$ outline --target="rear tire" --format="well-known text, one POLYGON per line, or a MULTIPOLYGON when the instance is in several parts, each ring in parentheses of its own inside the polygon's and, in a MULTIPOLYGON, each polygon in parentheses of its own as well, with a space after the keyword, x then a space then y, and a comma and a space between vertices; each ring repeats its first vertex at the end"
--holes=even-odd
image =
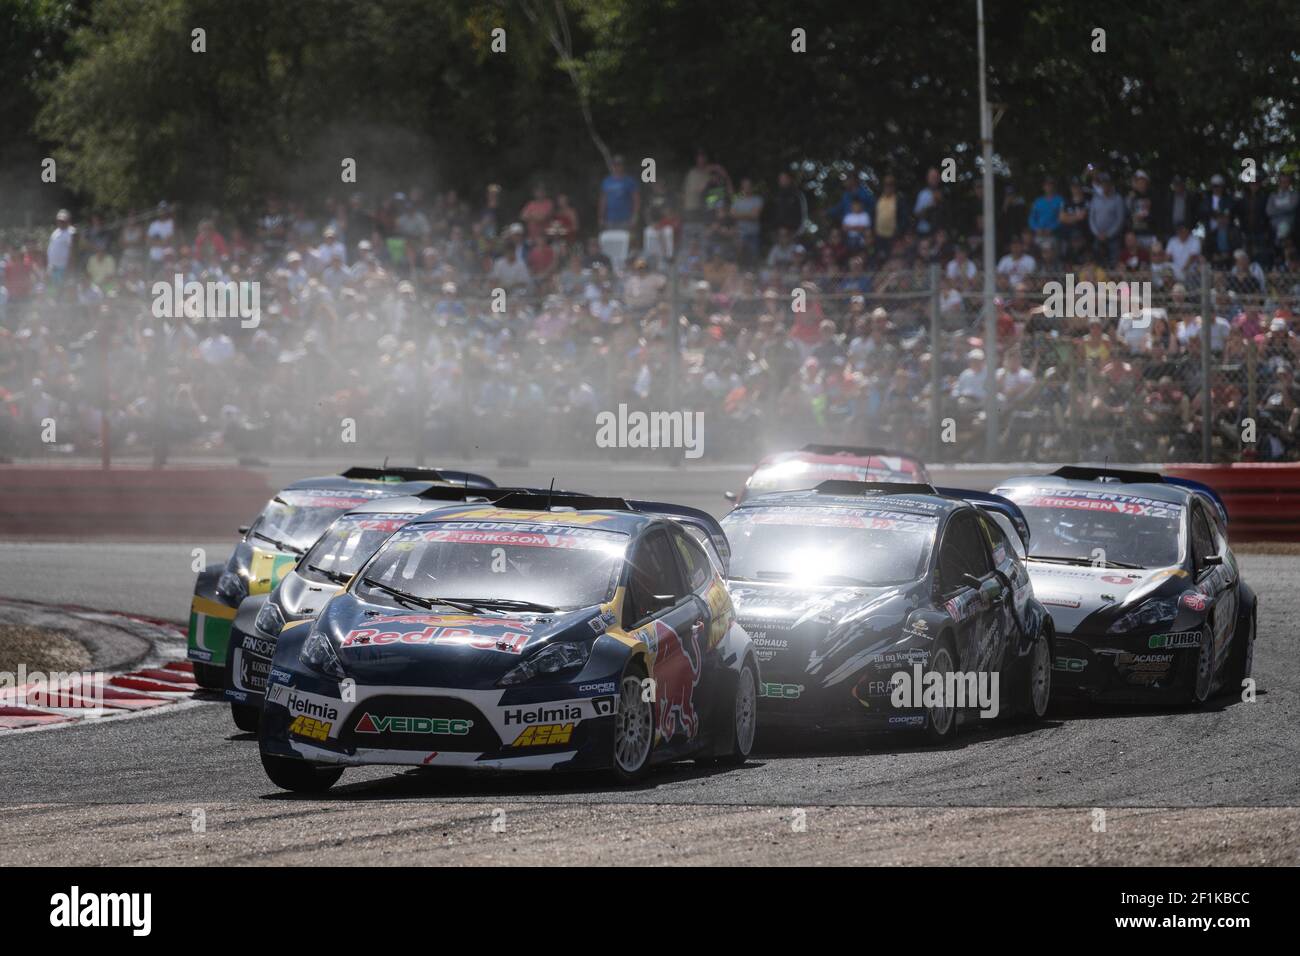
POLYGON ((1030 652, 1022 685, 1017 688, 1016 705, 1017 713, 1025 720, 1031 722, 1041 721, 1045 716, 1050 705, 1051 693, 1051 668, 1052 664, 1051 643, 1047 633, 1040 631, 1030 652))
POLYGON ((747 657, 738 676, 733 705, 732 740, 732 748, 730 753, 719 758, 719 763, 734 766, 744 765, 752 750, 757 728, 757 679, 753 661, 747 657))
MULTIPOLYGON (((955 739, 957 732, 957 709, 954 702, 946 702, 934 707, 926 708, 926 732, 931 742, 939 744, 949 744, 955 739)), ((949 634, 945 634, 938 640, 930 659, 930 665, 927 671, 945 674, 956 670, 957 657, 953 637, 949 634)))
POLYGON ((239 730, 248 733, 257 733, 260 725, 260 708, 251 705, 231 703, 231 712, 234 723, 239 730))
POLYGON ((1192 710, 1202 707, 1210 698, 1214 675, 1213 660, 1214 656, 1213 643, 1213 629, 1208 620, 1202 630, 1201 638, 1196 659, 1193 666, 1187 704, 1192 710))
POLYGON ((322 767, 303 760, 279 757, 262 754, 261 759, 264 770, 273 784, 282 789, 297 793, 321 793, 326 791, 340 779, 344 771, 343 767, 322 767))
POLYGON ((615 715, 611 766, 613 775, 620 784, 627 785, 639 782, 648 774, 654 742, 655 723, 653 702, 644 700, 643 684, 646 674, 644 666, 638 661, 634 661, 625 670, 619 686, 618 708, 615 715))
POLYGON ((193 662, 193 669, 195 682, 199 687, 209 690, 222 690, 225 685, 225 670, 223 666, 199 662, 193 662))
POLYGON ((1225 680, 1223 689, 1224 693, 1240 694, 1243 681, 1252 676, 1254 648, 1256 636, 1256 615, 1252 612, 1244 633, 1239 633, 1235 636, 1226 667, 1225 680))

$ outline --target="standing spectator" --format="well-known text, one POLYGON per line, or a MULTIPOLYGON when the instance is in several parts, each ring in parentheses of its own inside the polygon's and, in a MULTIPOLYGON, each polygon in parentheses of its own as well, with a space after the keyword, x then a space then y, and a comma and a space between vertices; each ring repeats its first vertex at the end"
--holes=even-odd
POLYGON ((1280 250, 1293 235, 1297 210, 1300 205, 1300 195, 1292 188, 1292 175, 1288 172, 1279 173, 1277 188, 1267 200, 1266 211, 1270 222, 1274 246, 1280 250))
POLYGON ((916 221, 916 232, 922 236, 930 234, 933 230, 941 226, 944 215, 942 181, 940 171, 932 166, 927 172, 925 186, 918 192, 913 209, 913 216, 916 221))
POLYGON ((1103 265, 1110 266, 1114 264, 1118 256, 1123 228, 1127 212, 1124 200, 1117 194, 1109 174, 1101 173, 1096 177, 1100 188, 1094 195, 1089 204, 1088 222, 1098 255, 1103 265))
POLYGON ((877 198, 873 224, 876 237, 886 243, 890 242, 907 229, 905 204, 897 191, 896 177, 891 173, 884 176, 881 195, 877 198))
POLYGON ((1064 200, 1059 214, 1060 236, 1065 249, 1077 248, 1082 243, 1086 244, 1087 236, 1088 201, 1085 195, 1082 181, 1077 177, 1073 177, 1069 183, 1070 194, 1064 200))
POLYGON ((1133 175, 1131 190, 1126 200, 1126 208, 1130 228, 1135 235, 1138 243, 1145 251, 1154 239, 1154 217, 1153 198, 1150 193, 1150 181, 1147 173, 1139 168, 1133 175))
POLYGON ((1159 225, 1160 233, 1167 235, 1176 233, 1181 225, 1186 224, 1189 230, 1195 226, 1196 208, 1195 198, 1187 191, 1184 177, 1176 174, 1171 178, 1170 193, 1165 202, 1159 225))
POLYGON ((108 290, 112 285, 112 280, 116 277, 117 264, 114 258, 108 251, 105 243, 101 240, 95 247, 94 251, 86 263, 86 273, 92 284, 104 290, 108 290))
POLYGON ((783 171, 778 176, 777 188, 770 201, 765 206, 764 213, 770 240, 785 229, 791 237, 799 235, 808 216, 807 200, 802 191, 796 184, 791 172, 783 171))
POLYGON ((741 181, 739 191, 734 197, 731 204, 731 216, 736 225, 742 263, 748 266, 758 259, 760 247, 761 218, 765 199, 754 191, 752 179, 744 176, 741 181))
POLYGON ((638 182, 625 171, 624 158, 620 155, 613 157, 610 175, 602 179, 598 204, 598 221, 603 230, 629 230, 638 218, 640 207, 640 196, 638 182))
POLYGON ((57 288, 63 283, 71 260, 76 231, 72 224, 69 210, 59 210, 56 216, 56 225, 48 241, 46 257, 47 277, 49 284, 57 288))
POLYGON ((163 201, 158 204, 156 217, 148 227, 147 234, 150 261, 156 268, 161 265, 168 256, 175 253, 176 230, 172 211, 168 202, 163 201))
POLYGON ((1214 174, 1210 180, 1210 192, 1202 197, 1199 208, 1198 219, 1207 229, 1217 222, 1220 212, 1227 212, 1231 218, 1234 203, 1232 197, 1226 193, 1226 178, 1220 174, 1214 174))
POLYGON ((1239 231, 1233 224, 1231 211, 1224 206, 1218 210, 1207 224, 1205 240, 1202 244, 1202 255, 1213 268, 1222 270, 1231 267, 1234 252, 1242 243, 1242 237, 1239 231))
POLYGON ((1236 216, 1245 240, 1247 250, 1252 259, 1260 262, 1266 268, 1271 267, 1274 261, 1272 244, 1271 223, 1268 214, 1268 194, 1257 177, 1247 185, 1246 192, 1237 201, 1236 216))
POLYGON ((848 248, 854 251, 861 251, 865 245, 864 235, 871 230, 871 218, 860 198, 854 198, 851 204, 850 209, 844 216, 841 223, 848 248))
POLYGON ((1057 234, 1061 224, 1061 214, 1064 207, 1064 199, 1057 193, 1056 180, 1049 175, 1042 181, 1042 194, 1034 201, 1030 213, 1028 223, 1040 248, 1048 244, 1056 244, 1057 234))
POLYGON ((539 182, 534 187, 532 197, 521 210, 520 219, 524 224, 530 241, 535 242, 542 240, 554 216, 555 205, 549 196, 545 185, 539 182))

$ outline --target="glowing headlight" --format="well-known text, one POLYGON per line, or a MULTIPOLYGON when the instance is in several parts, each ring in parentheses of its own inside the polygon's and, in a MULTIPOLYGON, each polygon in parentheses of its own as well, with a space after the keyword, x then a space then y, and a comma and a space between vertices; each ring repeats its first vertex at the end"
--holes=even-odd
POLYGON ((300 663, 318 672, 341 679, 347 677, 330 638, 324 632, 314 629, 305 641, 299 656, 300 663))
POLYGON ((228 601, 235 607, 248 595, 247 583, 243 577, 233 571, 225 570, 217 581, 216 590, 217 594, 228 601))
POLYGON ((1176 617, 1178 609, 1177 602, 1173 600, 1161 599, 1147 601, 1139 607, 1116 620, 1109 629, 1109 633, 1117 633, 1171 624, 1176 617))
POLYGON ((516 666, 499 681, 500 685, 511 685, 527 681, 541 674, 552 674, 573 667, 585 664, 590 654, 590 647, 587 643, 561 642, 547 646, 532 657, 516 666))
POLYGON ((258 630, 270 636, 278 636, 285 623, 284 618, 276 602, 268 600, 259 611, 255 620, 255 625, 258 630))

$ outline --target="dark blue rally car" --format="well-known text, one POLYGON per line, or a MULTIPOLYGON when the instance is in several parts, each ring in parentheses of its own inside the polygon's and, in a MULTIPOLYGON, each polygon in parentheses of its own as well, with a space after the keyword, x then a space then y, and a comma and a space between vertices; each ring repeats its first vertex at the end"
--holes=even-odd
POLYGON ((733 552, 728 580, 739 620, 751 636, 763 675, 759 705, 761 726, 835 730, 925 728, 933 739, 946 740, 956 733, 959 719, 1017 712, 1035 720, 1045 715, 1051 695, 1052 620, 1036 598, 1022 560, 1028 531, 1019 509, 1003 497, 913 483, 871 483, 829 480, 810 490, 781 492, 748 499, 722 520, 733 552))
POLYGON ((640 779, 657 762, 683 758, 743 763, 753 743, 759 675, 749 638, 737 623, 723 577, 728 559, 726 536, 711 515, 680 506, 612 498, 520 494, 423 515, 396 531, 314 621, 287 625, 280 633, 269 674, 259 736, 263 765, 273 783, 288 790, 317 791, 330 787, 348 766, 375 764, 520 770, 609 769, 622 783, 640 779))
POLYGON ((1216 493, 1203 484, 1158 473, 1068 465, 1049 475, 1021 476, 1005 480, 996 491, 1019 503, 1034 532, 1026 564, 1040 598, 1049 609, 1059 629, 1054 664, 1058 692, 1101 701, 1142 701, 1199 706, 1220 689, 1239 691, 1252 672, 1257 601, 1255 593, 1245 582, 1227 539, 1227 513, 1216 493))

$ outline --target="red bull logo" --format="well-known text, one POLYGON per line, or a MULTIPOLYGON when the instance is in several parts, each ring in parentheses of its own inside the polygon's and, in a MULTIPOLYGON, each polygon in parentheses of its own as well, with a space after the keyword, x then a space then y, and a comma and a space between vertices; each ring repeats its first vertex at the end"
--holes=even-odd
POLYGON ((697 734, 699 721, 694 702, 694 690, 699 681, 701 670, 701 651, 693 633, 684 641, 678 633, 662 621, 655 621, 644 633, 644 638, 651 655, 651 677, 654 682, 657 728, 661 739, 667 741, 680 731, 692 740, 697 734))

